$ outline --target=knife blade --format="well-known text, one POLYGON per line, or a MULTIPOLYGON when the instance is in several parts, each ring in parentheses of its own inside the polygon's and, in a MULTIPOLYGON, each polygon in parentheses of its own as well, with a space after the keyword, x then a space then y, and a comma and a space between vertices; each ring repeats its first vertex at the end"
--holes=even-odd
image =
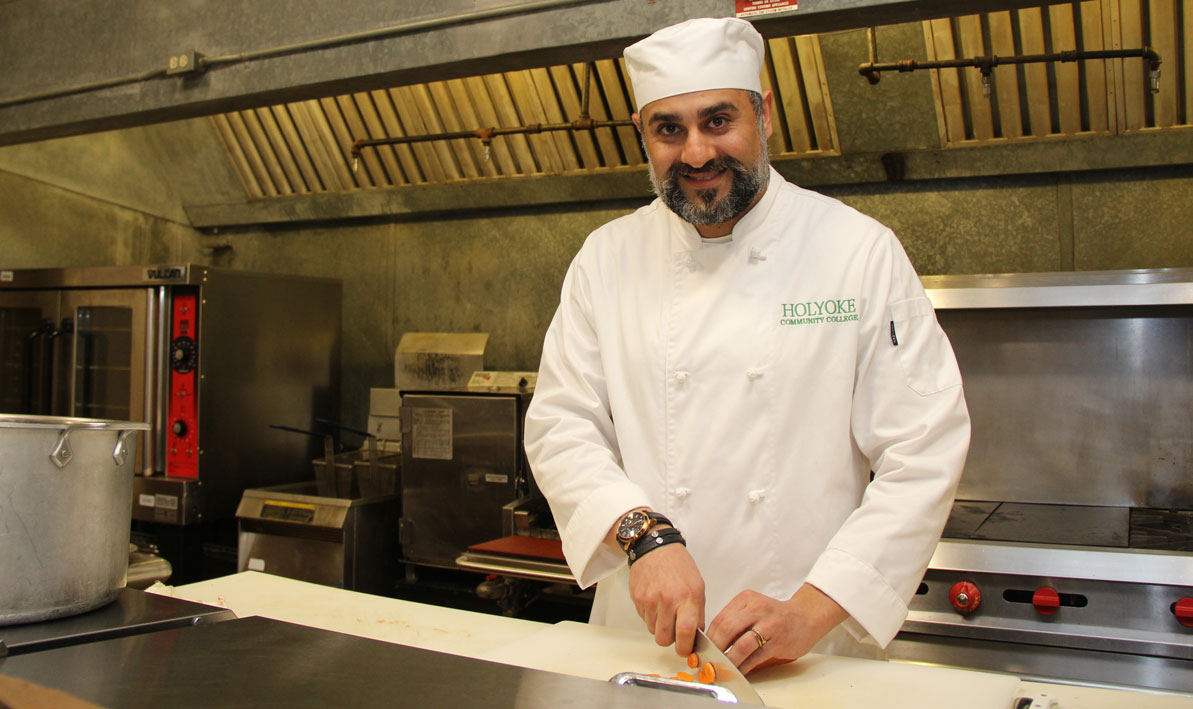
POLYGON ((702 630, 697 628, 693 651, 699 656, 701 663, 711 662, 716 673, 716 684, 730 690, 737 698, 739 703, 747 703, 762 706, 766 706, 761 698, 738 668, 716 647, 702 630))

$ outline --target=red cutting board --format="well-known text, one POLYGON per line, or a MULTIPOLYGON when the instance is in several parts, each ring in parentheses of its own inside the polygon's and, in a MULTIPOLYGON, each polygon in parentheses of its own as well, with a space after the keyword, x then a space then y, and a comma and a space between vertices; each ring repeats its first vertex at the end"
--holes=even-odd
POLYGON ((509 536, 470 546, 468 550, 474 552, 563 562, 565 559, 560 541, 556 539, 532 538, 534 537, 520 536, 509 536))

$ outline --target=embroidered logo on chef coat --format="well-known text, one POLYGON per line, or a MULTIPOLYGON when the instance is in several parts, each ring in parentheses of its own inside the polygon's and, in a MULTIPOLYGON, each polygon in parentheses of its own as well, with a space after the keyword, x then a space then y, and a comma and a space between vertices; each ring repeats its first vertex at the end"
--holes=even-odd
POLYGON ((785 326, 849 322, 859 320, 855 298, 830 299, 821 300, 813 300, 795 303, 786 303, 780 304, 781 311, 779 324, 785 326))

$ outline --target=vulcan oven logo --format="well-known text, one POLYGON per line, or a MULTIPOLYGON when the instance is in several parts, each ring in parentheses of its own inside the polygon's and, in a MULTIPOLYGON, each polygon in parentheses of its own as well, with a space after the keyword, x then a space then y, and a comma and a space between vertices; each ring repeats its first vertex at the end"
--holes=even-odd
POLYGON ((857 321, 859 317, 854 297, 844 299, 830 299, 781 304, 781 316, 779 325, 786 326, 831 323, 839 323, 857 321))
POLYGON ((146 280, 175 280, 183 278, 183 269, 179 267, 155 267, 146 270, 146 280))

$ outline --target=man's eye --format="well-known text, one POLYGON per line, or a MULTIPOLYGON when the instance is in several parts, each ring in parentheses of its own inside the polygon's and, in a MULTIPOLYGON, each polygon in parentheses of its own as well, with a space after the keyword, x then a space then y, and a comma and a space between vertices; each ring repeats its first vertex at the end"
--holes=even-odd
POLYGON ((728 123, 728 119, 723 116, 717 116, 712 118, 709 122, 709 126, 713 128, 720 128, 725 127, 728 123))
POLYGON ((658 127, 658 134, 665 136, 672 136, 678 133, 679 127, 672 124, 663 124, 658 127))

